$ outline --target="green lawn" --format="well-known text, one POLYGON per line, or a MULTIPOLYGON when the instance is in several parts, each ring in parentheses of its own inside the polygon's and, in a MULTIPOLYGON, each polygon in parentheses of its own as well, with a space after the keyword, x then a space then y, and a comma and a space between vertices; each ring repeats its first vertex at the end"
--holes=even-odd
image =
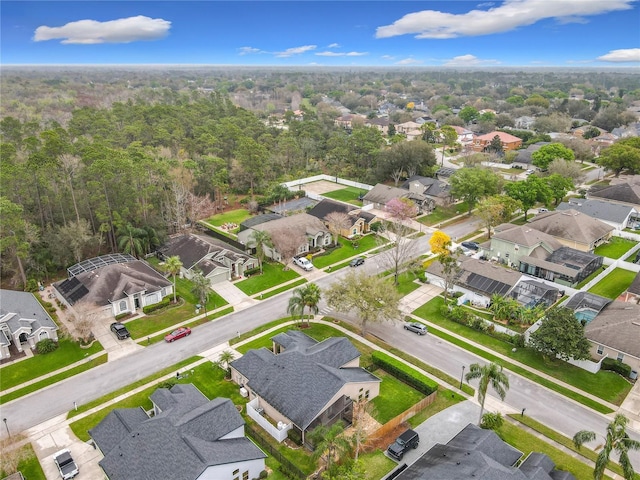
POLYGON ((269 291, 263 294, 260 294, 259 299, 262 300, 266 299, 283 292, 292 289, 294 289, 308 282, 304 277, 294 282, 284 285, 283 286, 269 291))
POLYGON ((362 206, 362 201, 359 200, 359 196, 367 193, 369 191, 353 187, 347 187, 341 189, 328 192, 322 194, 322 196, 332 199, 345 202, 350 203, 357 206, 362 206))
POLYGON ((82 349, 78 343, 70 339, 60 338, 58 349, 51 353, 40 355, 36 354, 35 356, 4 367, 0 371, 0 392, 11 388, 33 379, 80 361, 93 354, 103 350, 102 345, 96 341, 89 349, 82 349))
POLYGON ((612 237, 608 243, 598 246, 594 251, 595 254, 605 257, 616 259, 620 258, 628 251, 637 244, 637 242, 619 237, 612 237))
POLYGON ((339 241, 341 245, 339 248, 334 248, 326 250, 323 254, 313 255, 312 262, 316 268, 323 268, 351 257, 362 254, 367 251, 379 246, 378 239, 374 234, 368 234, 357 240, 352 241, 342 238, 339 241), (356 244, 357 248, 353 246, 356 244))
POLYGON ((373 373, 377 376, 382 379, 379 395, 372 400, 375 409, 371 415, 378 421, 383 424, 410 408, 426 396, 404 383, 385 371, 378 369, 373 373))
POLYGON ((282 264, 275 262, 263 262, 263 275, 258 273, 244 280, 235 283, 235 286, 248 295, 253 295, 301 276, 293 269, 296 268, 291 266, 285 271, 282 264))
POLYGON ((234 223, 238 225, 245 220, 252 216, 247 209, 238 209, 214 215, 205 221, 217 227, 219 227, 226 223, 234 223))
MULTIPOLYGON (((22 459, 18 464, 18 471, 20 471, 25 479, 30 480, 46 480, 46 477, 30 442, 21 447, 20 452, 22 459)), ((16 472, 5 472, 4 470, 0 470, 0 478, 2 478, 16 472)))
MULTIPOLYGON (((425 319, 445 329, 484 346, 495 352, 520 362, 564 382, 612 403, 619 405, 625 397, 632 385, 614 372, 600 370, 596 375, 562 361, 546 359, 537 351, 527 348, 519 348, 513 353, 513 345, 447 319, 441 315, 440 308, 444 302, 443 297, 436 297, 414 311, 414 315, 425 319)), ((485 358, 493 356, 465 344, 464 348, 474 351, 485 358)), ((496 360, 511 370, 520 372, 520 368, 514 365, 506 365, 504 361, 496 360)), ((536 375, 525 372, 521 373, 529 378, 533 375, 537 383, 541 383, 541 378, 536 375)), ((430 333, 437 334, 436 329, 430 329, 430 333)), ((464 343, 451 338, 453 342, 464 343)))
MULTIPOLYGON (((403 272, 398 276, 398 280, 399 284, 395 286, 397 290, 401 295, 405 296, 417 289, 422 285, 416 279, 415 275, 409 272, 403 272)), ((390 277, 391 282, 393 278, 394 277, 390 277)))
POLYGON ((468 205, 465 201, 460 203, 451 205, 445 207, 437 206, 435 210, 430 214, 417 218, 418 221, 428 226, 435 226, 452 218, 458 215, 463 214, 468 212, 468 205))
POLYGON ((580 282, 578 284, 575 288, 579 290, 583 288, 584 286, 595 278, 605 270, 607 268, 604 266, 600 268, 599 268, 591 274, 586 278, 580 282))
POLYGON ((383 451, 379 450, 369 453, 360 454, 359 459, 364 466, 366 479, 380 479, 382 478, 397 466, 397 463, 390 459, 389 457, 385 456, 383 451))
POLYGON ((588 291, 606 298, 615 299, 625 291, 633 281, 637 273, 632 271, 616 268, 588 291))
MULTIPOLYGON (((191 328, 195 328, 195 327, 211 321, 215 319, 229 314, 234 311, 234 307, 230 306, 214 313, 208 313, 206 317, 203 317, 193 321, 187 322, 181 322, 181 326, 185 326, 191 328)), ((152 344, 164 341, 165 333, 163 333, 154 336, 148 335, 146 345, 152 344)))
POLYGON ((575 458, 531 434, 506 421, 503 425, 497 432, 502 439, 523 453, 525 458, 530 452, 536 452, 543 453, 549 456, 554 463, 557 469, 571 472, 575 476, 577 480, 593 480, 593 469, 581 461, 575 458))

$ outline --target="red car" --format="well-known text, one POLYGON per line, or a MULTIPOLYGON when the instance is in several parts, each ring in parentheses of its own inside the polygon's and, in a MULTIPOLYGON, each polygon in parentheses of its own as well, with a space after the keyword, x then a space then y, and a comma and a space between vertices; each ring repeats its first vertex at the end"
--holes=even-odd
POLYGON ((165 341, 168 342, 173 342, 173 341, 187 336, 191 334, 191 329, 188 327, 180 327, 169 334, 165 336, 165 341))

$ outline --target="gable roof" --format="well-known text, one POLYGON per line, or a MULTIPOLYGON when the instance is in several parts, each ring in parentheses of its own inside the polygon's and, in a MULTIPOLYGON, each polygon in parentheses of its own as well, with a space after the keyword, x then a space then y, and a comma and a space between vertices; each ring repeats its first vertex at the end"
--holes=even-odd
POLYGON ((602 220, 608 220, 617 223, 622 223, 627 220, 630 214, 634 211, 634 207, 595 199, 572 199, 568 202, 561 202, 556 208, 556 210, 565 210, 572 209, 594 218, 602 220))
POLYGON ((600 311, 596 317, 585 326, 585 334, 586 338, 595 343, 602 344, 629 355, 640 358, 640 305, 626 302, 613 301, 600 311))
POLYGON ((289 216, 260 224, 251 228, 254 230, 266 231, 270 233, 289 230, 295 230, 298 232, 308 235, 314 236, 320 232, 328 232, 328 231, 324 224, 320 219, 306 213, 301 213, 289 216))
POLYGON ((244 421, 230 399, 219 398, 209 401, 191 384, 175 386, 156 395, 155 399, 165 403, 166 409, 151 419, 140 409, 115 409, 89 433, 105 456, 99 463, 110 480, 121 480, 135 478, 170 478, 174 480, 194 480, 209 466, 247 461, 267 457, 263 452, 245 437, 221 438, 243 426, 244 421))
POLYGON ((494 131, 489 133, 482 135, 476 137, 476 140, 491 142, 495 136, 499 137, 501 142, 505 143, 522 142, 522 139, 513 135, 509 134, 505 132, 494 131))
POLYGON ((375 215, 363 211, 352 205, 330 199, 323 199, 311 209, 307 213, 323 221, 324 221, 327 215, 334 212, 344 213, 344 214, 348 215, 352 225, 359 219, 361 218, 367 222, 375 219, 375 215))
POLYGON ((348 383, 380 381, 377 377, 359 367, 342 368, 344 365, 359 357, 360 353, 346 337, 330 337, 319 343, 300 332, 290 331, 272 337, 275 342, 285 347, 284 351, 276 355, 271 351, 266 349, 250 350, 242 357, 232 362, 231 366, 247 379, 248 386, 259 396, 303 430, 321 413, 331 399, 348 383))
POLYGON ((537 215, 533 218, 529 222, 533 228, 558 238, 560 238, 585 244, 590 244, 605 236, 615 228, 596 219, 572 209, 556 212, 549 212, 537 215))
POLYGON ((6 323, 12 333, 27 325, 33 333, 42 327, 56 329, 57 331, 57 326, 31 292, 24 292, 0 289, 0 323, 6 323))
POLYGON ((172 285, 172 283, 150 266, 146 261, 131 259, 131 261, 106 265, 95 270, 85 271, 60 282, 54 283, 54 286, 71 306, 81 300, 100 306, 104 306, 127 297, 127 295, 143 291, 147 293, 158 291, 165 287, 172 285))
POLYGON ((556 250, 562 246, 562 244, 552 236, 534 228, 530 225, 513 225, 513 228, 509 228, 505 225, 503 225, 505 228, 498 231, 497 229, 492 238, 494 238, 513 243, 521 246, 532 247, 544 243, 552 250, 556 250))
POLYGON ((632 204, 640 207, 640 184, 622 183, 623 184, 612 185, 598 190, 590 189, 588 196, 590 197, 602 198, 628 204, 632 204))
POLYGON ((205 276, 217 267, 228 268, 222 261, 225 257, 232 263, 241 262, 243 263, 253 258, 238 249, 221 241, 205 235, 189 234, 183 234, 171 237, 168 242, 158 250, 164 257, 177 256, 179 257, 185 269, 190 270, 197 266, 205 276))
POLYGON ((410 193, 409 191, 403 188, 389 186, 384 184, 378 183, 363 197, 363 200, 374 203, 385 205, 392 199, 408 197, 410 193))
POLYGON ((406 180, 400 187, 404 189, 410 190, 411 184, 420 183, 424 188, 422 192, 418 192, 427 196, 436 197, 441 197, 445 198, 451 196, 450 185, 443 181, 434 178, 415 175, 406 180))

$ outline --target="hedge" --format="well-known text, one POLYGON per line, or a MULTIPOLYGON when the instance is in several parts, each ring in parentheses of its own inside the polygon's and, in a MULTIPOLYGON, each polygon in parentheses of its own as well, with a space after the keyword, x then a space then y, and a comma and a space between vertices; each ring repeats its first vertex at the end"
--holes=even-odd
POLYGON ((426 376, 418 372, 414 369, 400 361, 382 352, 374 351, 372 354, 372 359, 374 364, 406 383, 425 395, 429 395, 438 389, 438 384, 426 376))
MULTIPOLYGON (((170 294, 169 296, 165 296, 160 302, 150 305, 143 307, 143 311, 146 315, 152 312, 168 306, 172 300, 173 297, 170 294)), ((180 298, 181 297, 177 296, 176 300, 180 298)))
POLYGON ((605 358, 601 364, 601 369, 613 371, 627 378, 631 375, 631 367, 628 365, 620 361, 609 358, 605 358))

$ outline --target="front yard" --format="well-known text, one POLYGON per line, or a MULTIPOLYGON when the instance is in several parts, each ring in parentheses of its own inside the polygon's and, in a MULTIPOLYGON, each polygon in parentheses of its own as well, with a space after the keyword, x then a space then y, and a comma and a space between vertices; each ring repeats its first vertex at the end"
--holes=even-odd
POLYGON ((627 289, 633 281, 637 273, 632 271, 616 268, 609 274, 589 290, 589 292, 611 299, 615 299, 627 289))
POLYGON ((608 243, 598 246, 594 251, 595 254, 605 257, 616 259, 620 258, 627 252, 637 244, 637 242, 619 237, 612 237, 608 243))
POLYGON ((342 237, 339 239, 340 247, 328 249, 324 252, 313 256, 312 262, 316 268, 323 268, 340 262, 346 259, 357 255, 361 255, 365 252, 379 246, 378 237, 373 234, 368 234, 357 240, 348 240, 342 237))
POLYGON ((462 203, 453 204, 445 207, 437 206, 433 212, 427 215, 415 219, 425 225, 439 227, 441 223, 445 222, 450 219, 458 215, 465 214, 468 212, 468 206, 466 202, 460 202, 462 203))
POLYGON ((254 295, 270 288, 275 287, 283 283, 301 277, 296 271, 295 266, 291 265, 285 271, 282 264, 275 262, 264 262, 263 264, 263 272, 261 275, 259 272, 246 279, 234 283, 234 285, 248 295, 254 295))

